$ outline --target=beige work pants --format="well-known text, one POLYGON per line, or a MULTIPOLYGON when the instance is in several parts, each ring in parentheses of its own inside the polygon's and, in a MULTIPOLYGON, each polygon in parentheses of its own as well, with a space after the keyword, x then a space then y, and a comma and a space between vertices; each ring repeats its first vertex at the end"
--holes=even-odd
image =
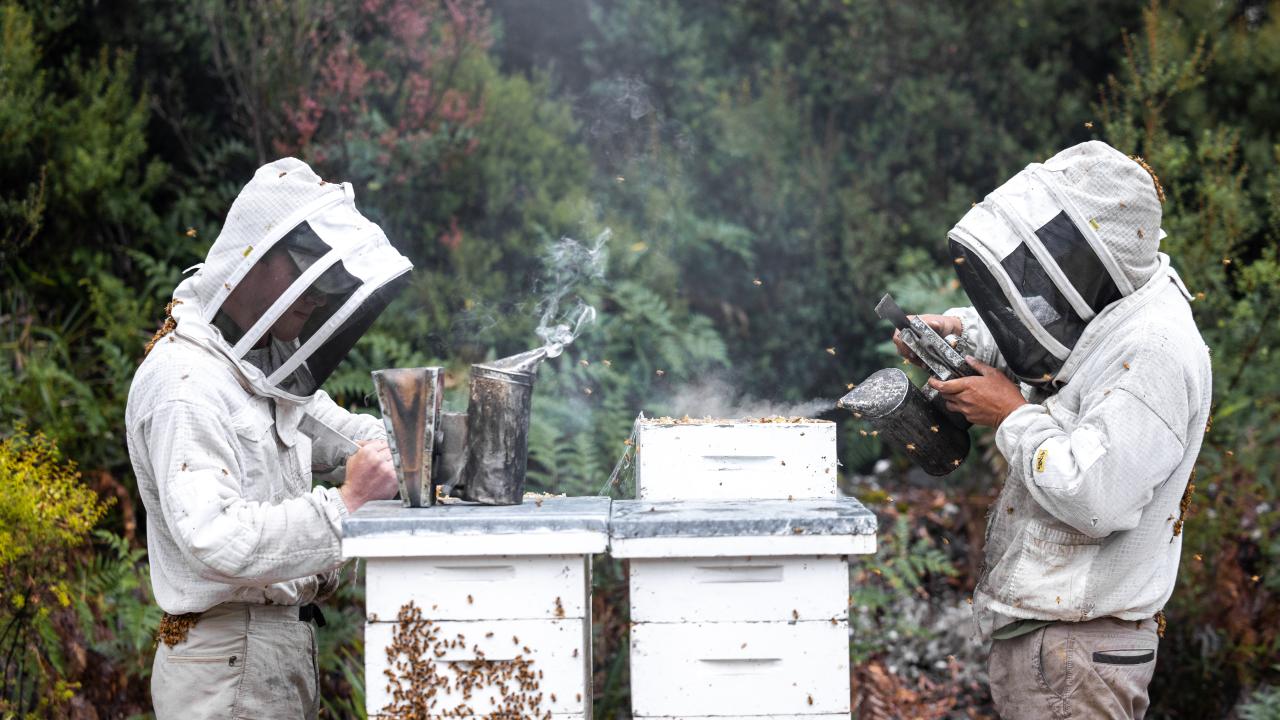
POLYGON ((318 711, 318 680, 314 626, 298 620, 298 607, 224 604, 205 612, 184 641, 170 648, 162 642, 157 648, 151 680, 152 699, 157 720, 258 719, 284 720, 316 718, 318 711))
POLYGON ((1004 720, 1041 719, 1143 718, 1149 705, 1147 689, 1155 668, 1158 639, 1155 622, 1149 619, 1139 622, 1100 618, 1087 622, 1054 624, 1010 640, 994 640, 989 663, 990 685, 996 709, 1004 720))

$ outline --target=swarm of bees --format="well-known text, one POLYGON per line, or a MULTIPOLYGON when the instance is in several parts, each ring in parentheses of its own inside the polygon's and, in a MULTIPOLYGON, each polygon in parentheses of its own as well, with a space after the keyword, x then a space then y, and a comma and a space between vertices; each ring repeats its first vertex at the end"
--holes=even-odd
POLYGON ((452 638, 442 637, 438 626, 424 617, 420 609, 411 601, 400 608, 391 642, 385 650, 388 664, 384 674, 387 679, 386 690, 392 701, 379 711, 383 717, 403 719, 477 717, 494 719, 534 718, 550 720, 552 711, 542 709, 543 693, 539 690, 543 672, 534 669, 529 647, 511 660, 496 661, 488 660, 477 644, 470 649, 474 659, 461 662, 437 662, 449 649, 466 648, 466 639, 461 633, 452 638), (475 710, 468 701, 486 696, 493 707, 486 713, 475 710), (452 707, 441 707, 444 696, 451 692, 460 694, 464 701, 452 707))

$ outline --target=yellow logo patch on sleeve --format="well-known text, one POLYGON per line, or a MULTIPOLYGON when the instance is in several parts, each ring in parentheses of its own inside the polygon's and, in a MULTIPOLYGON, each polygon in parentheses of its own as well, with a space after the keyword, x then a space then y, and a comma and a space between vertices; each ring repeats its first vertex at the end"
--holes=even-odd
POLYGON ((1045 470, 1048 453, 1048 449, 1043 449, 1038 450, 1035 457, 1035 471, 1042 474, 1045 470))

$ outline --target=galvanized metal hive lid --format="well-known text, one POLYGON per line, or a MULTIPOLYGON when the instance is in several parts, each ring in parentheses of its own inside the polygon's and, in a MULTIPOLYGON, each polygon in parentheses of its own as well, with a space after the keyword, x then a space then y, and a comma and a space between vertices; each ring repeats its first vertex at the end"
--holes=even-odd
POLYGON ((650 501, 637 500, 614 501, 609 526, 611 540, 669 537, 704 538, 722 537, 875 535, 878 524, 875 516, 854 498, 842 497, 829 499, 776 500, 650 501))
POLYGON ((547 497, 528 499, 521 505, 498 506, 461 503, 440 504, 429 508, 405 508, 396 500, 369 502, 343 521, 343 532, 346 539, 363 537, 462 534, 508 535, 541 533, 590 532, 607 534, 611 500, 606 497, 547 497))

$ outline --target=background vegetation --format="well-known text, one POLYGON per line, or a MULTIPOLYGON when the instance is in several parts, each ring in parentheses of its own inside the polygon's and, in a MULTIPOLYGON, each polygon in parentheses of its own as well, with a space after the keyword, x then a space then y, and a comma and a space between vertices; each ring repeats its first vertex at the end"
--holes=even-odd
MULTIPOLYGON (((369 409, 368 369, 399 364, 447 364, 457 394, 471 362, 529 348, 546 284, 544 255, 561 236, 589 242, 609 227, 607 281, 581 289, 601 319, 539 379, 529 463, 538 489, 591 494, 605 483, 638 411, 654 414, 832 398, 888 361, 885 330, 869 309, 887 287, 921 312, 963 301, 945 265, 943 234, 971 204, 1024 164, 1091 137, 1147 158, 1165 184, 1165 248, 1197 297, 1194 311, 1215 359, 1214 419, 1202 453, 1180 577, 1152 691, 1157 717, 1275 717, 1280 704, 1280 384, 1274 374, 1280 303, 1280 94, 1280 4, 1259 1, 1167 3, 1024 0, 991 4, 823 1, 525 0, 266 0, 124 1, 108 11, 84 0, 1 1, 0 13, 0 335, 0 652, 5 664, 0 716, 128 717, 147 713, 152 634, 160 613, 150 599, 143 514, 126 454, 122 419, 129 381, 182 269, 201 260, 235 194, 259 164, 288 153, 307 159, 325 176, 354 182, 361 206, 416 263, 415 280, 328 385, 346 406, 369 409)), ((843 485, 880 514, 882 552, 854 569, 854 700, 859 717, 962 717, 989 714, 980 648, 968 643, 967 596, 976 577, 985 512, 1004 470, 987 437, 958 476, 929 481, 845 424, 842 428, 843 485)), ((625 585, 617 565, 598 564, 597 710, 604 718, 627 713, 625 585)), ((358 586, 332 602, 345 609, 325 633, 322 655, 327 715, 361 714, 358 586)))

